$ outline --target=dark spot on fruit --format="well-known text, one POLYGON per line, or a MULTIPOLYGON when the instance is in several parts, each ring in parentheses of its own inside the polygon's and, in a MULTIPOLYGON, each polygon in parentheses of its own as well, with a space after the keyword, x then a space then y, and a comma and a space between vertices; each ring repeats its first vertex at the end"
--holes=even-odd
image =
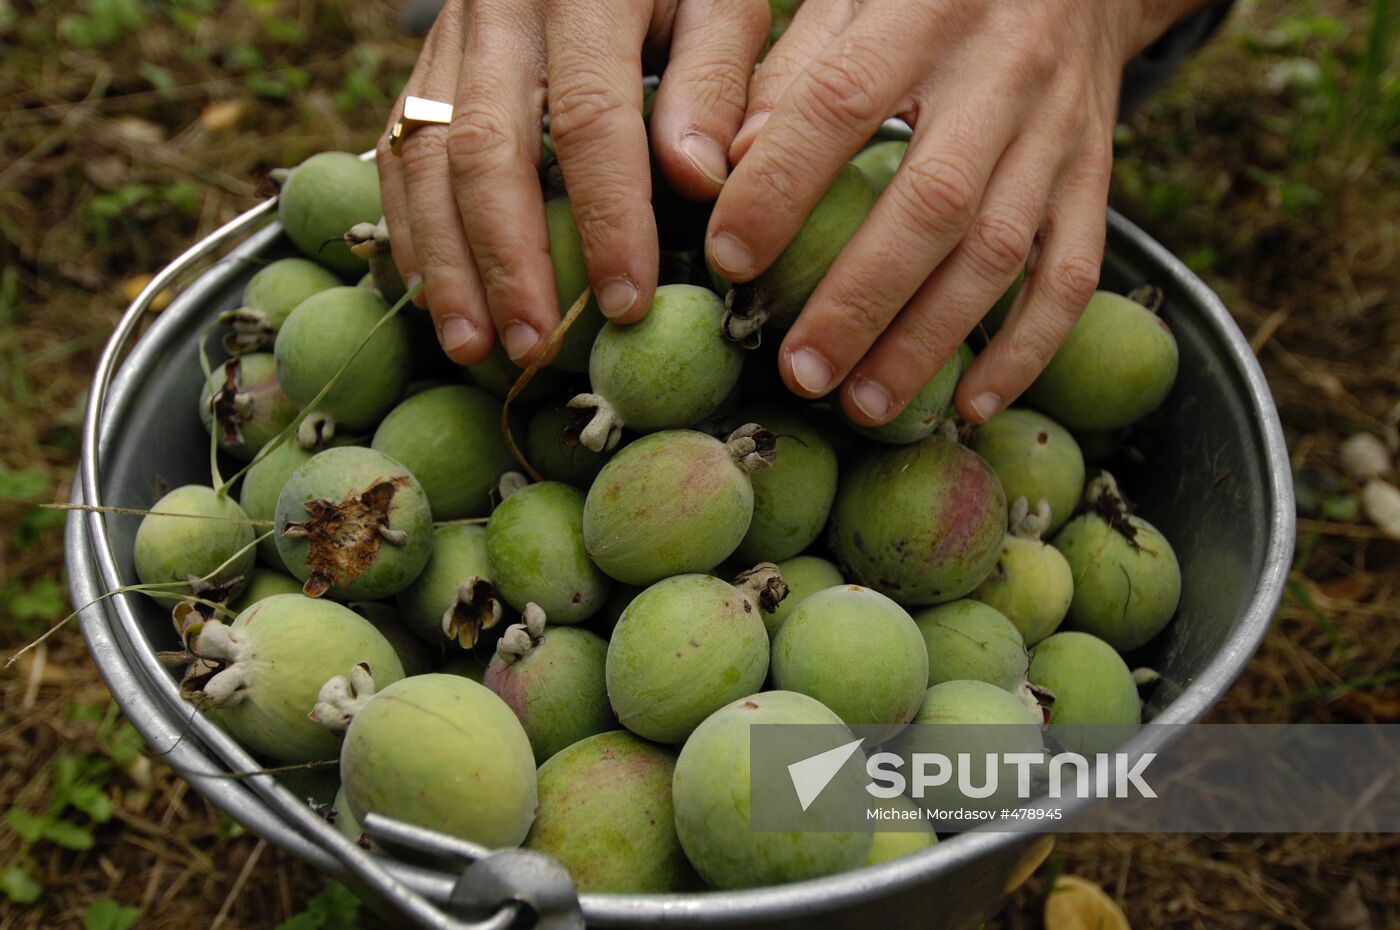
POLYGON ((752 701, 745 701, 742 706, 747 709, 758 709, 758 705, 752 701))
POLYGON ((859 531, 856 531, 853 535, 853 543, 855 547, 863 552, 867 550, 862 537, 859 531))
POLYGON ((752 613, 752 607, 751 603, 746 600, 743 604, 743 609, 745 613, 752 613))
POLYGON ((681 651, 677 651, 674 655, 679 659, 683 657, 683 653, 681 651))
POLYGON ((695 648, 700 648, 700 643, 696 639, 692 638, 688 641, 690 645, 695 648))
POLYGON ((603 754, 604 758, 611 759, 615 756, 615 750, 610 747, 603 749, 603 754))
POLYGON ((572 596, 571 601, 575 604, 581 603, 583 599, 583 592, 575 591, 572 596))
POLYGON ((1038 431, 1036 439, 1037 443, 1043 445, 1048 442, 1048 433, 1044 431, 1038 431))

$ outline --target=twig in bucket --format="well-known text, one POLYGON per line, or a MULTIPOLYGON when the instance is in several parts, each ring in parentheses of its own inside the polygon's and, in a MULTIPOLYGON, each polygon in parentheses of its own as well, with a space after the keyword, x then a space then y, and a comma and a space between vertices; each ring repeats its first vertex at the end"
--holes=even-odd
POLYGON ((533 481, 543 481, 543 475, 533 467, 517 444, 510 427, 509 414, 511 403, 528 385, 540 368, 544 367, 544 360, 563 338, 569 329, 587 306, 591 295, 591 287, 585 287, 548 339, 544 348, 511 386, 503 405, 500 422, 502 434, 513 456, 533 481))
POLYGON ((269 520, 242 519, 235 517, 224 517, 187 513, 175 513, 109 506, 78 504, 62 502, 40 504, 39 509, 49 509, 65 511, 77 511, 124 515, 174 517, 206 520, 216 522, 227 522, 253 526, 273 526, 275 521, 269 520))

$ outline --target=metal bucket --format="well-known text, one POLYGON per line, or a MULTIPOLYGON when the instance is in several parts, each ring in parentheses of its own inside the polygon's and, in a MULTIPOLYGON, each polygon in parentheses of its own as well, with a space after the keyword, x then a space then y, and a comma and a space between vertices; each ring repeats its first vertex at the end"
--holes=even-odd
MULTIPOLYGON (((1170 538, 1180 557, 1184 584, 1178 619, 1140 657, 1163 675, 1146 711, 1157 722, 1186 723, 1199 719, 1233 683, 1266 631, 1289 569, 1295 530, 1290 466, 1276 410, 1253 353, 1218 298, 1182 264, 1130 222, 1110 211, 1102 286, 1122 292, 1147 281, 1166 291, 1163 312, 1180 346, 1180 373, 1173 393, 1148 429, 1135 439, 1144 461, 1121 476, 1145 515, 1170 538)), ((229 223, 165 268, 130 306, 104 352, 91 388, 75 502, 145 509, 158 497, 157 481, 169 486, 208 482, 208 442, 194 404, 201 381, 195 350, 201 333, 218 312, 237 306, 244 283, 263 260, 291 253, 267 202, 229 223), (244 236, 235 249, 186 288, 132 346, 153 295, 244 236)), ((423 926, 445 928, 469 926, 443 912, 462 876, 371 855, 349 841, 269 776, 230 778, 227 773, 256 771, 260 765, 224 732, 179 696, 175 676, 155 659, 156 650, 174 646, 169 613, 145 597, 119 595, 82 611, 81 627, 95 661, 122 710, 161 756, 218 808, 255 833, 332 873, 355 881, 423 926)), ((1035 837, 977 830, 952 837, 925 851, 882 865, 815 881, 737 892, 659 895, 581 895, 577 901, 591 926, 868 927, 974 928, 999 907, 1008 881, 1035 837)), ((66 525, 66 559, 72 599, 81 606, 134 579, 130 552, 138 517, 75 511, 66 525)), ((539 888, 508 887, 470 913, 477 927, 508 927, 515 913, 508 899, 533 900, 539 888)), ((508 868, 506 885, 536 881, 508 868)))

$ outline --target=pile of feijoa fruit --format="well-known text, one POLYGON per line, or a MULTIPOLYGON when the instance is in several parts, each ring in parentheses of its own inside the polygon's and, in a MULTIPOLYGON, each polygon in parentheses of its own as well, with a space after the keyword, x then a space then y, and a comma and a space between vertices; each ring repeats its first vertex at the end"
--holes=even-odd
MULTIPOLYGON (((357 823, 370 811, 496 847, 522 846, 556 857, 583 891, 644 893, 752 886, 816 878, 909 854, 936 842, 933 833, 778 834, 749 831, 749 725, 805 721, 899 727, 911 722, 1138 723, 1142 703, 1123 657, 1152 640, 1174 616, 1181 580, 1170 542, 1133 510, 1110 474, 1085 466, 1084 439, 1097 447, 1162 404, 1176 376, 1177 346, 1166 324, 1135 299, 1101 291, 1023 402, 974 430, 953 422, 950 402, 978 333, 890 425, 856 428, 830 403, 799 401, 777 382, 771 348, 868 211, 899 154, 884 143, 844 170, 783 256, 755 282, 718 293, 699 253, 704 211, 657 199, 664 278, 643 321, 616 326, 589 305, 567 331, 555 363, 538 371, 511 402, 508 435, 542 480, 529 481, 502 427, 504 398, 523 374, 500 351, 481 364, 457 370, 436 349, 427 315, 404 297, 383 225, 375 166, 345 153, 318 154, 290 172, 280 197, 280 221, 300 256, 270 260, 248 280, 241 308, 221 316, 228 358, 212 368, 197 405, 225 469, 247 468, 228 486, 181 486, 151 504, 134 541, 135 570, 144 584, 191 585, 178 616, 185 691, 269 767, 323 761, 325 777, 295 783, 366 846, 357 823)), ((554 196, 547 208, 561 311, 576 302, 587 281, 568 200, 554 196)))

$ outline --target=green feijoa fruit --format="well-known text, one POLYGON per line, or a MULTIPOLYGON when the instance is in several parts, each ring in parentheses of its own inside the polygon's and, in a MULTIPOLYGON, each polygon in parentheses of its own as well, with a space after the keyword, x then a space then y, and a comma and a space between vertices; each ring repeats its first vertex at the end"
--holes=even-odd
POLYGON ((342 237, 357 223, 375 223, 383 216, 377 170, 374 163, 345 152, 325 152, 311 156, 290 172, 279 193, 278 216, 288 236, 304 254, 344 276, 360 275, 366 270, 366 262, 354 256, 342 237))
POLYGON ((1003 411, 978 428, 971 441, 971 448, 984 458, 996 473, 1009 503, 1023 497, 1030 502, 1047 501, 1051 510, 1051 521, 1046 533, 1052 533, 1068 521, 1078 506, 1085 487, 1085 461, 1078 444, 1070 433, 1050 418, 1029 409, 1014 407, 1003 411))
POLYGON ((557 482, 544 482, 524 487, 507 496, 493 512, 486 526, 485 540, 495 586, 507 603, 521 611, 530 601, 539 604, 553 624, 569 624, 586 620, 603 607, 613 581, 593 564, 585 547, 583 530, 584 496, 576 488, 557 482))
POLYGON ((930 685, 957 680, 978 680, 1017 694, 1024 687, 1029 658, 1021 634, 1010 620, 995 608, 974 600, 960 600, 921 609, 914 614, 914 619, 923 637, 928 656, 930 685))
POLYGON ((184 583, 200 581, 203 587, 227 588, 230 595, 236 596, 246 583, 254 565, 253 528, 246 513, 230 497, 218 494, 212 487, 187 485, 172 490, 153 504, 149 513, 142 517, 133 545, 133 560, 137 576, 143 584, 184 583))

